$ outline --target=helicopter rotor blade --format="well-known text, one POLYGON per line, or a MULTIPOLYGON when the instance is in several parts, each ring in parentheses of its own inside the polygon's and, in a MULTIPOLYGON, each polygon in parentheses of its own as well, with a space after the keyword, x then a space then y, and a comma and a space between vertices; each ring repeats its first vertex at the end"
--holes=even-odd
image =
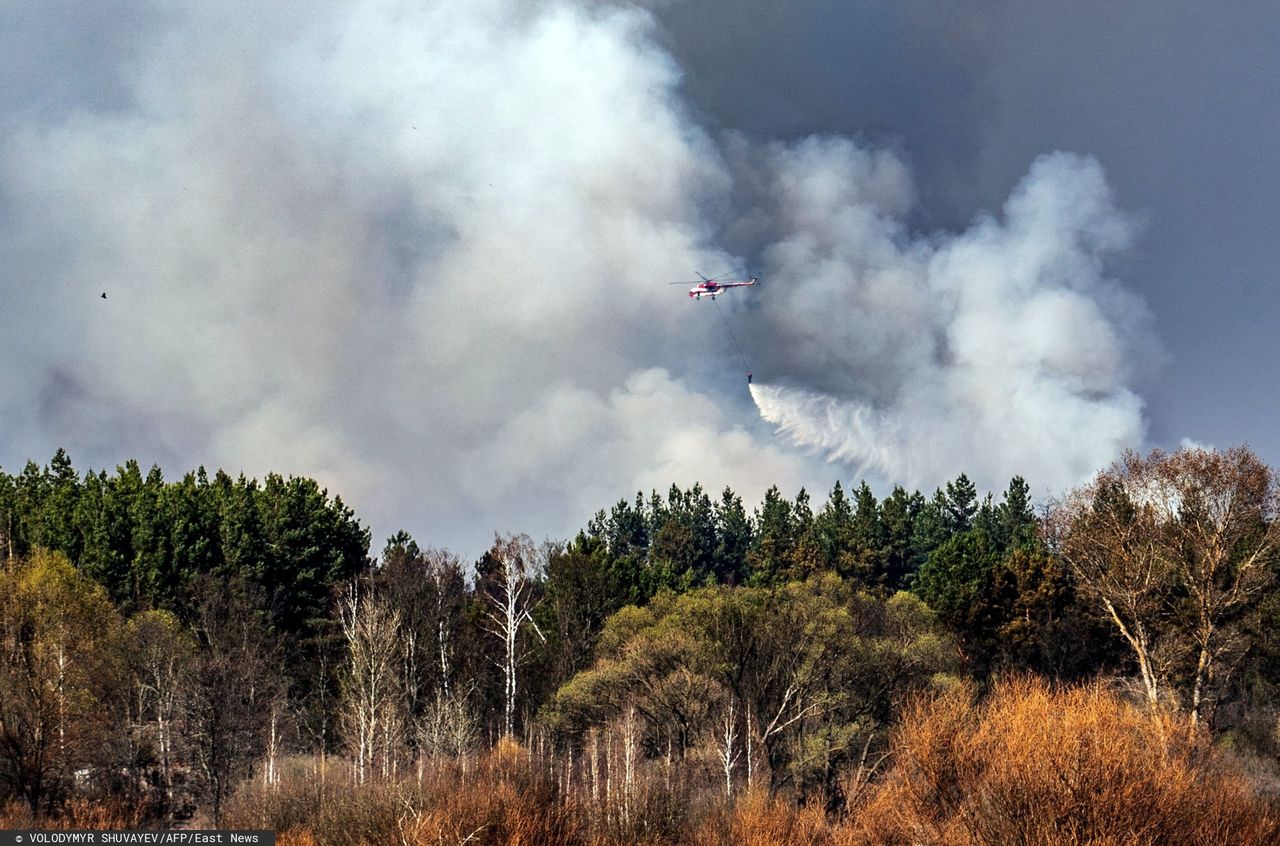
POLYGON ((743 272, 731 270, 725 272, 708 277, 699 272, 695 271, 695 275, 699 276, 698 280, 686 282, 668 282, 669 285, 698 285, 708 283, 719 283, 727 277, 736 277, 729 281, 740 281, 735 279, 744 275, 743 272))
POLYGON ((714 275, 710 277, 704 276, 700 273, 696 274, 705 282, 717 282, 727 277, 742 275, 738 270, 730 269, 714 275))

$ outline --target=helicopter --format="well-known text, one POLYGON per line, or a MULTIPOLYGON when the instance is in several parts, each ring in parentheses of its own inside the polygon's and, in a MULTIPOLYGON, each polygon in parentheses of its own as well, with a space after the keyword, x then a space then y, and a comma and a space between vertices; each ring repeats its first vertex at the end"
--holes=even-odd
POLYGON ((668 283, 672 284, 692 284, 687 296, 699 301, 705 294, 715 301, 716 296, 730 288, 751 286, 757 284, 760 279, 756 276, 750 276, 746 280, 734 279, 726 279, 722 277, 709 278, 699 273, 695 272, 701 281, 691 283, 683 282, 668 283))

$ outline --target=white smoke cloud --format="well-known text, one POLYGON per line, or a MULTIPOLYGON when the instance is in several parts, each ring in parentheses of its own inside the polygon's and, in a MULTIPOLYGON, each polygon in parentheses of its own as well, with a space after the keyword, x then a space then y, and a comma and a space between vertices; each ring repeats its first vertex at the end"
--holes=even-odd
POLYGON ((110 466, 132 455, 175 471, 197 464, 318 476, 375 526, 375 541, 403 525, 428 542, 478 551, 496 529, 565 535, 620 495, 699 480, 707 489, 732 484, 750 502, 771 484, 827 488, 837 471, 781 445, 750 410, 721 323, 665 283, 741 261, 716 245, 716 234, 750 220, 769 274, 765 284, 721 305, 740 324, 757 376, 761 413, 795 440, 853 466, 928 485, 956 471, 1005 476, 1015 472, 1056 485, 1142 438, 1141 404, 1130 386, 1146 313, 1099 270, 1107 252, 1122 247, 1131 233, 1115 212, 1098 168, 1088 160, 1050 157, 1036 165, 1001 221, 983 221, 958 237, 912 238, 899 222, 914 201, 907 167, 891 153, 862 149, 842 138, 763 147, 734 141, 726 152, 685 112, 678 90, 680 70, 658 45, 649 15, 594 2, 364 0, 344 3, 231 4, 162 7, 138 0, 123 19, 147 18, 139 35, 124 27, 107 35, 117 47, 88 65, 99 78, 63 85, 58 100, 8 101, 0 121, 0 461, 13 468, 67 445, 78 465, 110 466), (727 220, 746 182, 762 193, 759 208, 727 220), (762 166, 749 179, 741 172, 734 143, 762 166))
POLYGON ((908 485, 931 487, 964 471, 988 488, 999 488, 1016 472, 1053 491, 1077 483, 1145 436, 1142 400, 1133 388, 1139 369, 1158 357, 1145 306, 1104 274, 1105 258, 1129 244, 1135 226, 1116 209, 1099 164, 1090 158, 1058 153, 1040 158, 1006 203, 1002 220, 984 217, 960 234, 912 237, 899 221, 911 198, 904 168, 887 153, 868 153, 843 140, 826 138, 775 150, 772 158, 781 224, 790 230, 768 253, 783 287, 759 318, 780 352, 770 364, 773 384, 756 384, 752 393, 762 415, 790 439, 830 458, 908 485))
POLYGON ((715 145, 685 116, 675 91, 679 71, 652 40, 652 20, 641 11, 493 0, 466 4, 369 1, 268 8, 248 3, 168 10, 167 28, 110 82, 130 93, 121 109, 75 106, 24 114, 3 139, 2 190, 16 214, 3 236, 17 272, 5 276, 3 352, 15 366, 0 376, 8 427, 0 447, 7 467, 65 444, 79 464, 110 465, 132 455, 181 471, 200 463, 259 474, 272 470, 317 475, 384 532, 406 525, 428 541, 478 550, 495 529, 565 534, 621 496, 672 483, 732 484, 751 499, 774 481, 798 487, 806 461, 767 443, 768 432, 723 399, 738 370, 696 360, 706 323, 666 281, 734 262, 711 246, 702 210, 728 188, 715 145))

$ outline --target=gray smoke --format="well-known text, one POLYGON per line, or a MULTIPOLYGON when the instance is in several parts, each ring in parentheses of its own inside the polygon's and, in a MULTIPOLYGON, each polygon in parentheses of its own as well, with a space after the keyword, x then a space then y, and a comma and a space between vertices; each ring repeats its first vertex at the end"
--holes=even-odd
POLYGON ((1159 357, 1144 304, 1104 274, 1107 257, 1130 244, 1134 224, 1116 209, 1099 164, 1090 158, 1057 153, 1039 158, 1007 202, 1001 218, 983 217, 962 233, 912 236, 898 220, 910 207, 911 191, 904 167, 888 153, 866 152, 841 139, 812 140, 774 151, 775 194, 783 236, 767 253, 780 287, 757 318, 771 338, 770 382, 752 390, 761 414, 794 441, 838 461, 911 486, 932 486, 963 471, 993 489, 1018 472, 1053 491, 1078 482, 1144 437, 1143 403, 1133 388, 1136 367, 1159 357))
MULTIPOLYGON (((713 144, 684 113, 675 92, 679 70, 652 41, 653 20, 640 11, 490 0, 463 4, 372 1, 356 3, 166 5, 144 32, 106 31, 120 58, 110 68, 86 67, 75 91, 6 103, 0 177, 5 207, 1 394, 6 420, 0 455, 7 468, 65 444, 79 465, 109 466, 133 455, 178 471, 200 463, 259 474, 272 470, 317 475, 384 532, 405 525, 431 541, 478 551, 495 529, 568 533, 597 509, 641 487, 700 481, 757 496, 773 481, 797 488, 805 465, 722 399, 737 373, 700 359, 707 323, 668 282, 735 263, 712 245, 702 213, 726 190, 727 177, 713 144)), ((26 70, 36 88, 51 56, 73 50, 56 44, 31 56, 26 70)), ((51 7, 24 39, 37 41, 67 16, 51 7)), ((149 5, 123 4, 145 18, 149 5)))
POLYGON ((133 1, 91 27, 75 29, 77 3, 32 6, 0 44, 15 84, 0 102, 0 250, 4 250, 0 459, 7 467, 66 445, 79 465, 110 466, 133 455, 179 471, 200 463, 259 474, 272 470, 317 476, 374 523, 375 538, 403 525, 427 541, 477 552, 496 529, 565 534, 620 495, 670 483, 732 486, 752 501, 770 484, 827 488, 838 471, 776 439, 751 411, 732 349, 715 314, 666 283, 744 263, 720 242, 747 243, 768 272, 765 285, 720 300, 768 387, 756 393, 766 417, 800 443, 889 479, 931 484, 961 468, 995 477, 1018 472, 1053 483, 1076 477, 1142 437, 1141 403, 1132 391, 1132 363, 1147 358, 1144 309, 1102 274, 1101 260, 1127 243, 1132 228, 1115 212, 1096 164, 1059 156, 1038 163, 1000 221, 980 221, 962 235, 912 236, 899 221, 912 204, 909 171, 896 156, 831 137, 778 145, 712 138, 689 114, 679 93, 680 69, 661 47, 649 13, 590 2, 539 4, 510 0, 186 5, 133 1), (821 429, 819 416, 866 422, 843 439, 821 429))

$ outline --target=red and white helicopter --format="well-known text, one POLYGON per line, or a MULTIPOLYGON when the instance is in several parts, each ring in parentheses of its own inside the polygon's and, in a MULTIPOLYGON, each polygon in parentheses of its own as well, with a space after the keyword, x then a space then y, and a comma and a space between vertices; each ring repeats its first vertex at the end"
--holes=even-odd
POLYGON ((745 280, 737 279, 725 279, 723 275, 719 277, 709 278, 700 273, 696 273, 701 281, 693 283, 684 282, 668 283, 672 284, 693 284, 688 293, 688 297, 700 300, 704 295, 708 296, 713 300, 721 293, 730 288, 751 286, 758 283, 759 277, 751 276, 745 280))

